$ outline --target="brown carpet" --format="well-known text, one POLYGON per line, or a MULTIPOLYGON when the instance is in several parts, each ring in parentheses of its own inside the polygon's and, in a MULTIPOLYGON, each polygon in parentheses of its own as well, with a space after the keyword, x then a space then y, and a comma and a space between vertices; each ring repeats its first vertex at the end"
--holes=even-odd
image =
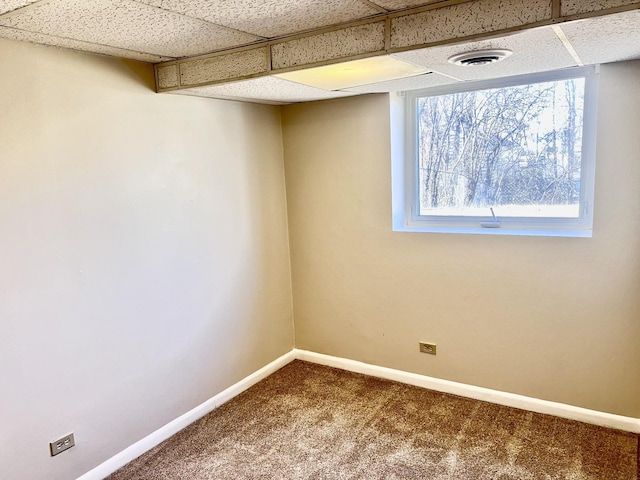
POLYGON ((421 479, 438 480, 451 479, 638 480, 638 435, 632 434, 445 394, 299 361, 295 361, 110 476, 109 480, 202 479, 421 479))

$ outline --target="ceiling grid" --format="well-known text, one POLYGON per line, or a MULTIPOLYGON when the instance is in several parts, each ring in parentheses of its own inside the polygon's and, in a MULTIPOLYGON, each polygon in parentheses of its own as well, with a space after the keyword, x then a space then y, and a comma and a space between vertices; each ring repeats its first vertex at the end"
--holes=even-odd
POLYGON ((245 99, 275 103, 337 97, 347 94, 417 88, 465 80, 475 77, 510 75, 542 68, 562 68, 576 65, 577 58, 587 63, 640 58, 640 0, 5 0, 0 2, 0 37, 68 48, 155 63, 157 91, 196 95, 244 98, 243 91, 251 94, 245 99), (281 73, 376 56, 390 56, 427 67, 434 73, 353 88, 347 92, 315 91, 272 76, 281 73), (495 48, 512 48, 516 53, 505 62, 481 69, 480 74, 447 64, 445 56, 487 46, 495 48), (277 93, 280 89, 292 91, 291 95, 277 93), (276 89, 270 94, 262 89, 276 89))
POLYGON ((379 12, 382 13, 387 13, 390 11, 389 10, 369 0, 358 0, 361 2, 373 8, 379 12))
MULTIPOLYGON (((328 32, 316 33, 312 32, 293 39, 268 43, 272 53, 272 66, 261 74, 268 75, 294 68, 308 68, 338 61, 352 60, 367 55, 378 55, 420 50, 426 48, 479 40, 498 34, 512 34, 521 30, 564 22, 562 18, 554 18, 554 9, 557 13, 557 0, 531 0, 527 2, 528 8, 523 9, 521 0, 460 0, 440 3, 385 16, 385 29, 369 30, 369 36, 356 35, 352 27, 345 25, 328 32), (367 45, 377 45, 377 48, 366 48, 367 45)), ((598 16, 603 10, 600 0, 591 12, 580 12, 598 16)), ((627 7, 634 9, 635 0, 627 0, 627 7)), ((623 0, 611 0, 616 8, 623 0)), ((443 65, 442 70, 449 70, 449 65, 443 65)), ((554 59, 567 55, 554 55, 554 59)), ((178 61, 183 64, 192 60, 178 61)), ((180 78, 174 81, 179 84, 180 78)), ((565 49, 559 49, 566 54, 565 49)))
POLYGON ((218 28, 226 29, 237 33, 253 37, 257 40, 266 40, 266 37, 261 37, 252 33, 240 30, 236 28, 232 28, 208 19, 206 16, 196 10, 183 8, 164 8, 165 1, 159 0, 158 1, 152 0, 131 0, 131 1, 147 7, 154 8, 162 12, 165 12, 171 15, 180 15, 192 20, 194 20, 209 23, 218 28))

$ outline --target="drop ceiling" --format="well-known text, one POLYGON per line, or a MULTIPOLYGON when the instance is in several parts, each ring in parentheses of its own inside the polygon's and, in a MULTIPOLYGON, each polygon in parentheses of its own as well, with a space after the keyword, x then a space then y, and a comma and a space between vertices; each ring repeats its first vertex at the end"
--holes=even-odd
POLYGON ((563 68, 579 65, 640 59, 640 0, 262 0, 0 0, 0 37, 136 60, 155 64, 158 91, 177 94, 242 100, 262 103, 283 104, 379 92, 388 92, 563 68), (273 76, 278 73, 382 55, 388 55, 424 68, 424 74, 333 91, 308 86, 273 76), (466 51, 502 47, 515 53, 502 62, 477 68, 455 66, 447 62, 449 56, 466 51))

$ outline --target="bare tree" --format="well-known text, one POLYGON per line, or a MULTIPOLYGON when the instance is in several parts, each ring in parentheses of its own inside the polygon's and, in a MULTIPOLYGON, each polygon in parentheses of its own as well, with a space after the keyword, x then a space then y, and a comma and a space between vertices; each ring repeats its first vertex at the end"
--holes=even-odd
POLYGON ((486 207, 499 205, 574 204, 579 197, 580 152, 575 147, 581 142, 583 85, 578 79, 552 82, 420 98, 418 102, 419 168, 422 207, 427 208, 450 207, 486 207))

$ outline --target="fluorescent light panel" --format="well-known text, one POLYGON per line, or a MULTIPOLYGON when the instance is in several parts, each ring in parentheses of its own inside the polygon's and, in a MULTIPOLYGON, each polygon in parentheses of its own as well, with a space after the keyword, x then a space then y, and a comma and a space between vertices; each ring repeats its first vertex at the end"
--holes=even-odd
POLYGON ((338 90, 423 74, 431 72, 428 68, 399 60, 391 56, 378 56, 336 64, 278 74, 274 76, 287 80, 326 90, 338 90))

